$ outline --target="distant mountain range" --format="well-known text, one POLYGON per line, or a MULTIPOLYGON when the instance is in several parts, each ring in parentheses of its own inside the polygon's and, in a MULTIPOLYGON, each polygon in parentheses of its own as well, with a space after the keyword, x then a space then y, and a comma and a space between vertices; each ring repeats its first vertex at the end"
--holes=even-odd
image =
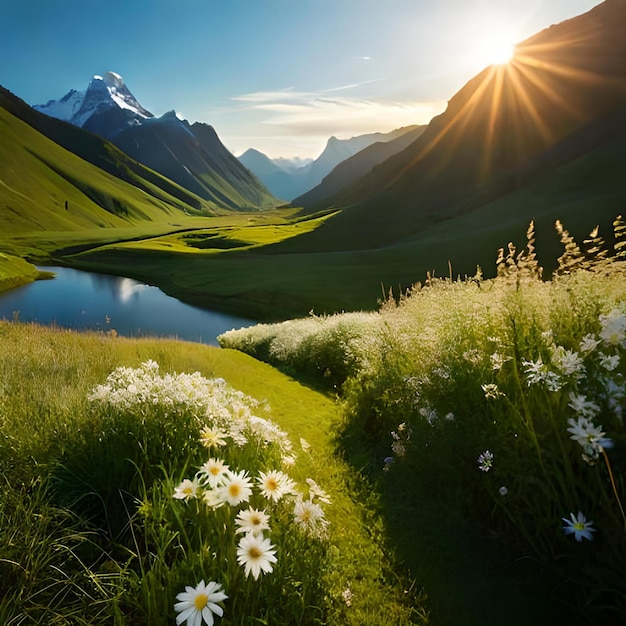
POLYGON ((217 207, 232 209, 263 209, 275 206, 278 202, 256 177, 242 165, 223 145, 212 127, 201 123, 190 124, 171 111, 158 118, 139 104, 118 73, 107 72, 104 77, 94 76, 85 91, 72 90, 59 100, 55 100, 33 107, 39 112, 68 122, 111 141, 128 155, 217 207))
POLYGON ((326 204, 325 201, 371 171, 373 167, 383 162, 406 148, 419 138, 428 126, 422 125, 404 128, 389 134, 393 137, 385 141, 377 141, 342 161, 328 173, 318 185, 292 201, 293 206, 309 208, 326 204))
POLYGON ((410 126, 397 129, 387 133, 374 133, 362 135, 343 140, 338 139, 334 136, 329 139, 325 148, 318 158, 300 167, 286 166, 283 159, 273 160, 258 150, 250 149, 245 152, 238 158, 243 165, 255 174, 276 197, 288 201, 292 200, 319 185, 326 176, 338 165, 347 159, 374 144, 385 143, 392 144, 387 155, 394 154, 394 148, 401 149, 402 144, 397 144, 393 141, 407 134, 416 131, 417 126, 410 126))

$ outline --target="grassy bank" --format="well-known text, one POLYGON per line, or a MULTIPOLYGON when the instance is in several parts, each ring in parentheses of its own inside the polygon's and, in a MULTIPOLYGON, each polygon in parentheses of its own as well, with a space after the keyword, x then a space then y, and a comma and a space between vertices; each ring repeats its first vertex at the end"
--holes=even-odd
POLYGON ((47 273, 39 271, 35 266, 20 258, 0 252, 0 293, 35 280, 50 277, 47 273))
POLYGON ((203 580, 220 582, 229 598, 223 602, 223 624, 282 623, 367 624, 392 619, 397 624, 426 623, 423 597, 400 572, 386 548, 374 496, 363 488, 355 473, 335 455, 332 437, 337 419, 334 401, 240 352, 175 341, 126 339, 104 334, 88 334, 0 321, 0 463, 3 484, 0 493, 0 619, 3 624, 173 624, 175 595, 203 580), (211 508, 200 499, 175 499, 173 493, 209 456, 226 458, 233 471, 247 469, 252 477, 272 467, 288 473, 297 488, 278 502, 264 501, 254 487, 249 503, 211 508), (234 536, 220 534, 219 528, 233 529, 235 513, 253 504, 270 515, 270 537, 278 559, 272 571, 248 577, 231 552, 222 552, 234 536), (208 449, 199 443, 202 422, 217 414, 228 417, 222 428, 245 420, 248 443, 208 449), (298 523, 289 522, 293 500, 301 497, 324 510, 318 526, 298 535, 298 523), (266 419, 277 426, 258 439, 252 434, 266 419), (284 436, 292 442, 291 450, 284 447, 284 436))
POLYGON ((622 507, 626 498, 626 434, 624 427, 626 352, 626 291, 623 223, 616 223, 616 248, 590 235, 580 248, 565 231, 558 275, 548 282, 541 281, 532 231, 524 250, 504 253, 496 280, 485 280, 479 275, 465 281, 433 279, 397 302, 390 299, 378 312, 312 317, 229 332, 219 337, 222 345, 245 351, 289 371, 315 375, 334 385, 343 397, 344 421, 338 437, 347 457, 379 494, 387 531, 403 561, 418 578, 427 581, 433 624, 469 625, 485 621, 500 624, 612 624, 626 619, 626 588, 623 580, 626 528, 622 507))

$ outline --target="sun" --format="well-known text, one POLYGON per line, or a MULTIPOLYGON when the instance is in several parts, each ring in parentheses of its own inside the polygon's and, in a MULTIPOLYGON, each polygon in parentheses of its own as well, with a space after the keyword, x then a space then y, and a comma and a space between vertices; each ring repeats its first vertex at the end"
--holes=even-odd
POLYGON ((504 33, 491 33, 478 42, 476 53, 476 64, 484 67, 492 65, 503 65, 508 63, 512 60, 515 50, 515 45, 512 39, 504 33))
POLYGON ((515 44, 518 38, 514 28, 503 19, 492 19, 490 20, 482 20, 473 28, 468 28, 467 34, 471 34, 467 51, 468 56, 467 61, 477 72, 489 66, 505 65, 513 59, 515 51, 515 44))

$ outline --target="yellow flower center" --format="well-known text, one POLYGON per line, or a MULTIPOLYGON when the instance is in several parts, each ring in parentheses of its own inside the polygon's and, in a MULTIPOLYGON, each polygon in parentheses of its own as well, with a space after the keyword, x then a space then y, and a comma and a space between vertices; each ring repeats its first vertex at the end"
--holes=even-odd
POLYGON ((254 546, 252 546, 249 550, 248 554, 250 558, 257 559, 261 557, 263 553, 262 552, 258 547, 254 546))
POLYGON ((271 477, 273 478, 268 478, 266 482, 266 489, 269 491, 274 491, 278 489, 278 482, 275 478, 271 477))
POLYGON ((301 512, 300 516, 303 522, 308 522, 311 518, 311 513, 310 509, 305 509, 301 512))
POLYGON ((194 598, 194 606, 196 610, 200 611, 207 605, 208 599, 208 595, 201 593, 194 598))
POLYGON ((241 489, 240 485, 234 483, 229 485, 228 490, 229 495, 233 497, 236 497, 240 495, 241 489))
POLYGON ((574 529, 578 531, 582 531, 585 530, 585 524, 581 522, 576 522, 573 526, 574 529))
POLYGON ((215 466, 210 469, 210 473, 214 476, 215 476, 219 475, 220 471, 220 468, 216 466, 215 466))

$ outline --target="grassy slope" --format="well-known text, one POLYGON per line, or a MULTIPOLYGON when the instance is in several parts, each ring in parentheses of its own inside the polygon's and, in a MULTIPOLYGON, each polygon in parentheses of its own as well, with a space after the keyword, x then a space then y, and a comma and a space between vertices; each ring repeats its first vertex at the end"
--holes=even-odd
POLYGON ((354 476, 344 463, 335 456, 332 441, 338 409, 331 398, 240 352, 179 341, 114 338, 103 334, 85 333, 0 321, 0 406, 0 431, 6 435, 1 438, 0 459, 8 452, 12 471, 40 471, 30 465, 49 462, 51 441, 62 441, 63 433, 71 431, 87 410, 87 394, 115 368, 121 366, 135 367, 149 359, 158 361, 161 372, 199 372, 206 377, 221 377, 237 389, 271 406, 271 419, 288 432, 297 448, 301 436, 311 445, 310 453, 299 455, 299 463, 305 475, 313 477, 331 493, 334 505, 328 507, 328 516, 333 527, 334 561, 331 585, 340 585, 339 592, 348 584, 355 593, 350 615, 336 618, 330 623, 343 624, 381 623, 392 611, 394 623, 406 623, 406 596, 396 574, 390 575, 390 561, 375 538, 375 521, 364 502, 352 491, 354 476))
POLYGON ((150 196, 141 190, 109 174, 62 148, 28 125, 0 108, 0 134, 2 138, 2 150, 0 154, 0 186, 3 192, 0 196, 0 228, 3 233, 13 233, 39 231, 74 231, 97 227, 120 227, 146 220, 162 221, 177 216, 184 216, 184 212, 163 200, 150 196))
POLYGON ((0 106, 16 117, 69 151, 118 178, 146 191, 148 194, 174 204, 180 209, 204 209, 202 200, 190 192, 127 156, 111 143, 99 136, 65 122, 40 113, 0 86, 0 106))

